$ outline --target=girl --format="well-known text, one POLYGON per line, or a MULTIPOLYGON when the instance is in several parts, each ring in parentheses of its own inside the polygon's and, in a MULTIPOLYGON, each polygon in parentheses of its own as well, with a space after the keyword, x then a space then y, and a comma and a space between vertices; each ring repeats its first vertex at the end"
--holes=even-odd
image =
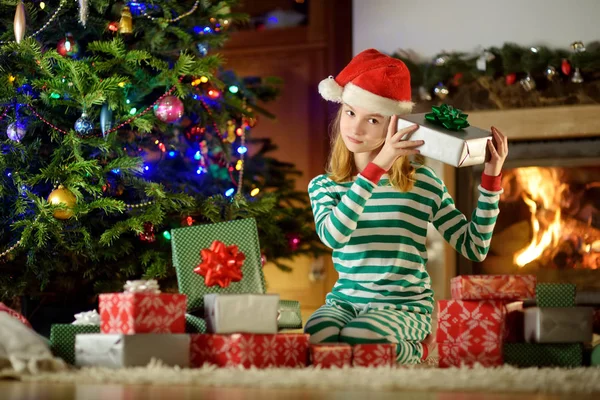
POLYGON ((330 77, 319 84, 319 91, 326 100, 342 103, 333 125, 334 133, 328 173, 312 179, 308 189, 318 234, 324 244, 333 249, 333 262, 339 277, 324 305, 309 318, 304 330, 311 335, 311 343, 335 342, 358 343, 397 343, 397 362, 402 363, 417 363, 426 358, 428 353, 427 344, 433 341, 431 333, 431 314, 433 310, 433 295, 429 276, 425 267, 427 261, 426 240, 427 228, 429 221, 457 251, 473 261, 482 261, 486 256, 497 216, 502 166, 507 155, 507 139, 497 129, 492 128, 496 148, 491 140, 488 145, 491 158, 485 165, 477 208, 470 223, 456 208, 443 183, 430 168, 410 161, 408 156, 418 154, 423 141, 402 140, 419 127, 415 126, 396 132, 397 115, 410 113, 412 107, 409 71, 401 61, 371 49, 358 54, 335 79, 330 77))

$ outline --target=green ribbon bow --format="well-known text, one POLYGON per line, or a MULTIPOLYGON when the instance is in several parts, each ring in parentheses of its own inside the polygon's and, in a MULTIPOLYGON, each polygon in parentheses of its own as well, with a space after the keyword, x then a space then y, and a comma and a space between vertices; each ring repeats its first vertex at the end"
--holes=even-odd
POLYGON ((432 112, 425 115, 425 119, 435 124, 440 125, 449 130, 458 131, 470 126, 467 120, 468 114, 465 114, 460 110, 446 104, 442 104, 441 106, 432 106, 432 112))

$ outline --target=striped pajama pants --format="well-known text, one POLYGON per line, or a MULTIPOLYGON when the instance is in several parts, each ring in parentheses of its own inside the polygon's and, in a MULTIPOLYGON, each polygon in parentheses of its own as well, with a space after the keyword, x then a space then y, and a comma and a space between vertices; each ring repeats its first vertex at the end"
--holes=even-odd
POLYGON ((348 303, 336 302, 330 302, 320 308, 310 317, 305 326, 305 333, 310 334, 310 343, 334 343, 344 342, 352 345, 370 343, 397 343, 397 362, 403 364, 416 364, 421 362, 425 351, 421 342, 431 333, 431 315, 393 309, 367 309, 361 312, 348 303))

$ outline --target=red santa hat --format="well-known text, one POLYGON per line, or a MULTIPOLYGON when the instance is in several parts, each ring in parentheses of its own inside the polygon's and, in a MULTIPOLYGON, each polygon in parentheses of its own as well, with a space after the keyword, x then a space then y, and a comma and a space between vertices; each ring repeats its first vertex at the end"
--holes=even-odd
POLYGON ((350 62, 336 77, 330 76, 320 82, 318 87, 320 95, 326 100, 363 108, 387 116, 407 114, 411 112, 414 104, 411 100, 410 73, 405 64, 401 61, 381 53, 374 49, 368 49, 355 56, 350 62))

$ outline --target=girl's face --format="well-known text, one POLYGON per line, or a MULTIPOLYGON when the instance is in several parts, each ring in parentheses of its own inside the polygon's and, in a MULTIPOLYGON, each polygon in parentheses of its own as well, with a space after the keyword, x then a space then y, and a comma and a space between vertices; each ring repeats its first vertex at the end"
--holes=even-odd
POLYGON ((340 120, 340 133, 345 144, 349 151, 353 153, 359 153, 372 152, 378 149, 384 144, 386 136, 387 129, 390 119, 379 114, 373 113, 366 109, 358 107, 352 107, 346 104, 342 104, 342 112, 340 120))

